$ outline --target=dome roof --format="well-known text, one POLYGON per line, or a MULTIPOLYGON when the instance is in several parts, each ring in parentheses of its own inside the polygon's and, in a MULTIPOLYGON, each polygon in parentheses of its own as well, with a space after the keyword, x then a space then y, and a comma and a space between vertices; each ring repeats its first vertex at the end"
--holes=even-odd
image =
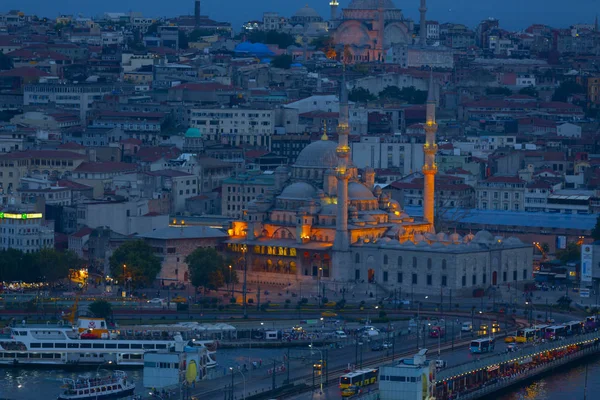
POLYGON ((320 140, 312 143, 305 147, 299 154, 294 166, 299 167, 333 168, 337 167, 338 160, 336 153, 337 144, 335 142, 326 140, 320 140))
POLYGON ((350 182, 348 185, 348 194, 349 200, 376 200, 373 194, 367 187, 360 183, 354 182, 350 182))
POLYGON ((477 232, 473 238, 472 241, 476 243, 490 243, 494 241, 494 238, 491 233, 486 230, 482 230, 482 231, 477 232))
POLYGON ((519 239, 515 237, 510 237, 505 240, 504 239, 504 244, 510 246, 518 246, 523 245, 523 242, 519 239))
POLYGON ((311 185, 305 182, 296 182, 284 188, 283 192, 277 197, 281 199, 300 200, 308 200, 313 198, 316 194, 316 189, 311 185))
POLYGON ((303 7, 296 11, 296 13, 292 16, 295 17, 320 17, 320 16, 316 10, 311 7, 307 5, 304 6, 306 7, 303 7))
POLYGON ((199 129, 191 127, 192 128, 188 128, 185 134, 185 137, 188 138, 199 138, 201 137, 201 133, 199 129))
MULTIPOLYGON (((352 1, 347 8, 350 9, 373 10, 379 9, 379 0, 352 0, 352 1)), ((397 9, 392 0, 383 0, 383 9, 397 9)))

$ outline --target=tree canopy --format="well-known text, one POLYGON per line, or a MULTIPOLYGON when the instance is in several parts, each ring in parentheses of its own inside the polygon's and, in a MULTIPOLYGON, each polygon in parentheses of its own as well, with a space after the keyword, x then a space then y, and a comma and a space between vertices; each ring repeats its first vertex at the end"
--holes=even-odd
POLYGON ((559 250, 556 253, 556 257, 564 264, 571 262, 578 262, 581 258, 581 249, 579 245, 575 242, 568 242, 565 249, 559 250))
POLYGON ((567 102, 568 98, 574 94, 585 93, 585 88, 581 85, 577 83, 573 80, 567 80, 562 82, 561 82, 560 86, 556 89, 553 95, 552 100, 554 101, 567 102))
POLYGON ((271 64, 273 67, 278 68, 288 69, 291 67, 292 61, 292 57, 289 55, 283 54, 278 56, 277 56, 272 59, 271 64))
POLYGON ((402 100, 408 103, 413 104, 424 104, 427 99, 427 91, 417 90, 414 86, 409 87, 405 87, 401 89, 396 86, 388 86, 379 93, 379 97, 383 99, 389 99, 402 100))
POLYGON ((127 242, 120 246, 113 254, 110 258, 110 269, 112 277, 118 277, 120 281, 128 280, 133 288, 137 288, 151 285, 161 270, 161 261, 154 253, 152 249, 147 243, 142 240, 136 240, 127 242))
POLYGON ((246 39, 253 43, 276 44, 280 49, 284 49, 296 42, 294 36, 286 33, 278 32, 274 30, 266 31, 268 32, 255 30, 248 35, 246 39))
POLYGON ((489 87, 485 89, 487 95, 503 95, 508 96, 512 95, 512 91, 509 88, 505 87, 489 87))
POLYGON ((96 300, 88 305, 88 311, 93 314, 94 317, 98 318, 102 318, 106 319, 112 315, 112 304, 105 300, 96 300))
POLYGON ((591 235, 594 240, 600 240, 600 216, 598 216, 595 226, 592 231, 591 235))
POLYGON ((61 252, 48 248, 32 253, 24 253, 20 250, 10 249, 0 251, 0 281, 47 282, 53 282, 68 277, 69 269, 78 269, 83 266, 83 262, 74 252, 61 252))
POLYGON ((534 86, 527 86, 529 87, 525 87, 520 90, 519 89, 519 94, 524 95, 525 95, 537 98, 538 96, 538 92, 535 88, 534 86))
POLYGON ((187 263, 190 274, 190 280, 192 285, 197 288, 202 287, 210 289, 217 289, 229 283, 237 283, 237 275, 235 270, 230 270, 228 261, 213 248, 198 248, 186 257, 185 262, 187 263))
POLYGON ((0 70, 9 70, 13 68, 13 63, 11 58, 4 54, 5 53, 0 52, 0 70))
POLYGON ((353 102, 366 102, 371 101, 376 99, 376 96, 371 93, 368 89, 366 89, 359 87, 357 87, 353 89, 348 93, 348 99, 353 102))

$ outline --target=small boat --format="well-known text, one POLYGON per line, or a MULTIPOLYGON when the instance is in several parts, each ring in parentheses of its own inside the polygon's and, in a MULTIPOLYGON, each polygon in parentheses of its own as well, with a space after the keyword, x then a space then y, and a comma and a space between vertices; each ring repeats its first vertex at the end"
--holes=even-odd
POLYGON ((63 393, 58 396, 58 400, 95 400, 118 399, 133 395, 135 388, 135 384, 127 379, 127 374, 123 371, 116 370, 110 376, 100 377, 79 377, 75 379, 64 378, 62 388, 64 388, 63 393))

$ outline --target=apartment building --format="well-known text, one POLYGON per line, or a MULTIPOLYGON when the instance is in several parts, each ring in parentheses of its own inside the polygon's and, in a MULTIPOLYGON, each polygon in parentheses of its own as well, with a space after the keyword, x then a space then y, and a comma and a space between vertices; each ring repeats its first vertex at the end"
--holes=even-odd
POLYGON ((191 109, 191 117, 190 126, 199 129, 201 134, 210 141, 224 142, 231 145, 238 146, 246 144, 253 146, 267 147, 270 151, 271 141, 271 135, 273 134, 275 125, 275 110, 256 109, 232 108, 230 109, 191 109))
POLYGON ((15 211, 13 212, 0 212, 0 248, 5 249, 15 249, 27 253, 32 253, 40 250, 44 248, 54 248, 54 231, 53 224, 44 220, 42 213, 23 213, 15 211))
POLYGON ((424 163, 423 142, 424 137, 420 138, 401 136, 362 136, 359 142, 352 142, 352 162, 359 168, 370 167, 376 169, 393 169, 398 170, 403 174, 407 174, 419 170, 424 163))
POLYGON ((485 180, 478 182, 475 189, 476 193, 476 204, 478 209, 485 210, 524 211, 524 202, 526 182, 516 176, 491 176, 485 180))
POLYGON ((34 84, 29 84, 24 86, 24 93, 23 100, 25 106, 41 106, 53 104, 55 107, 79 112, 81 120, 86 120, 87 114, 91 110, 93 102, 101 100, 104 95, 112 93, 115 89, 115 86, 106 84, 92 84, 88 83, 82 84, 74 84, 70 83, 66 84, 52 83, 38 83, 34 84))

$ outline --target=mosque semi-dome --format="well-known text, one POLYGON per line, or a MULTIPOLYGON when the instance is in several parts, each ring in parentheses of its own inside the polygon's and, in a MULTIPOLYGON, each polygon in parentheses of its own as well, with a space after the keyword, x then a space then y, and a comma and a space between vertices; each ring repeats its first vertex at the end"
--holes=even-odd
POLYGON ((282 192, 278 197, 279 199, 294 200, 307 200, 313 198, 317 193, 316 189, 311 185, 305 182, 296 182, 284 188, 282 192))
POLYGON ((360 183, 356 182, 350 182, 348 185, 348 196, 349 200, 376 200, 373 194, 367 187, 360 183))
POLYGON ((482 230, 478 232, 477 232, 473 238, 472 240, 474 243, 478 243, 485 244, 491 243, 495 240, 492 234, 486 230, 482 230))
POLYGON ((336 168, 338 161, 336 153, 337 144, 335 142, 326 140, 319 140, 308 145, 301 151, 294 165, 296 167, 336 168))
MULTIPOLYGON (((352 1, 347 8, 350 9, 371 10, 375 10, 379 8, 379 0, 352 0, 352 1)), ((383 0, 383 9, 397 9, 392 0, 383 0)))

